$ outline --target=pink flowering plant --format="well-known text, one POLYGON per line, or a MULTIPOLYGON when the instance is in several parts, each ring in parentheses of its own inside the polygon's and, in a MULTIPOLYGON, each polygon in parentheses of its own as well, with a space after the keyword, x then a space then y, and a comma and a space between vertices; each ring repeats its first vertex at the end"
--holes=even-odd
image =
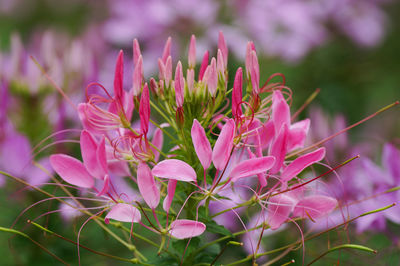
MULTIPOLYGON (((69 211, 70 216, 86 215, 87 219, 79 229, 75 243, 78 249, 85 248, 79 241, 85 225, 91 220, 95 221, 102 229, 131 252, 134 258, 125 258, 100 252, 96 254, 123 261, 145 265, 153 265, 163 261, 173 265, 208 265, 223 261, 231 265, 257 261, 276 254, 278 259, 306 241, 319 235, 305 234, 297 221, 329 219, 329 213, 339 208, 337 199, 324 190, 320 191, 310 184, 338 167, 321 170, 316 164, 324 160, 326 148, 319 148, 323 141, 304 147, 311 121, 307 119, 296 121, 299 112, 291 114, 290 105, 293 93, 286 85, 282 74, 273 74, 261 85, 258 60, 254 44, 249 42, 246 48, 245 68, 239 67, 234 74, 233 86, 228 81, 228 49, 223 34, 220 32, 216 56, 211 58, 209 52, 205 52, 200 63, 196 62, 196 38, 192 36, 188 51, 188 61, 174 64, 171 55, 171 39, 167 40, 162 56, 158 59, 159 77, 146 80, 143 74, 143 59, 138 41, 133 40, 133 61, 132 82, 128 87, 124 85, 124 54, 120 52, 116 61, 113 91, 93 82, 87 86, 86 101, 75 107, 83 127, 79 140, 81 159, 60 153, 50 155, 50 164, 62 181, 54 180, 66 195, 59 198, 35 186, 37 190, 62 203, 60 209, 45 213, 29 222, 42 230, 64 238, 51 230, 51 223, 46 229, 36 222, 38 218, 52 213, 69 211), (299 231, 298 239, 284 247, 266 252, 262 239, 276 230, 286 228, 286 224, 295 224, 299 231), (242 257, 232 257, 226 248, 236 249, 242 246, 244 251, 242 257), (136 245, 138 239, 149 246, 136 245), (92 87, 97 87, 97 93, 90 93, 92 87), (154 248, 153 254, 142 252, 154 248)), ((351 248, 374 251, 364 246, 349 244, 330 249, 351 248)), ((327 231, 347 224, 345 222, 327 231)), ((338 166, 343 166, 353 158, 338 166)))

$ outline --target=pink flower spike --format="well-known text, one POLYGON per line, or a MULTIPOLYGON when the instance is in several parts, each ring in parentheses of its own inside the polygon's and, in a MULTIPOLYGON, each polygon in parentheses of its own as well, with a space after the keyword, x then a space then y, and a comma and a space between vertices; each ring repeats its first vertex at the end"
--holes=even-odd
POLYGON ((259 82, 260 78, 259 65, 257 56, 255 51, 252 51, 251 54, 251 59, 252 61, 251 65, 250 74, 253 91, 254 94, 258 95, 260 92, 259 82))
POLYGON ((268 212, 268 223, 272 230, 275 230, 279 228, 288 218, 290 214, 293 209, 295 202, 296 201, 292 198, 283 194, 282 194, 270 198, 267 210, 268 212))
POLYGON ((270 154, 269 152, 270 155, 275 157, 276 161, 275 160, 275 165, 271 168, 270 173, 273 174, 278 173, 281 168, 283 164, 284 160, 287 150, 287 145, 288 125, 284 124, 281 129, 279 134, 271 145, 270 154))
POLYGON ((294 177, 296 176, 306 168, 311 165, 317 162, 322 160, 325 156, 325 148, 320 148, 315 151, 301 156, 297 158, 290 164, 284 169, 281 175, 281 180, 282 182, 286 182, 290 180, 294 177))
POLYGON ((211 163, 212 153, 212 151, 210 143, 207 137, 203 127, 201 125, 195 118, 191 129, 191 135, 194 147, 197 155, 204 169, 208 169, 211 163))
POLYGON ((142 94, 141 96, 139 109, 140 121, 141 132, 146 135, 148 131, 149 127, 150 111, 150 104, 149 91, 147 83, 145 83, 142 94))
POLYGON ((220 134, 214 146, 212 156, 212 160, 215 167, 219 170, 223 170, 225 167, 230 157, 231 151, 233 147, 233 141, 235 133, 235 124, 233 120, 229 119, 226 123, 221 130, 220 134))
POLYGON ((177 107, 181 107, 183 106, 184 98, 184 87, 185 85, 183 76, 182 65, 180 61, 179 61, 176 68, 175 75, 175 89, 176 103, 177 107))
POLYGON ((290 110, 289 106, 284 98, 282 94, 279 90, 275 90, 273 93, 272 104, 272 120, 274 121, 275 131, 276 134, 280 131, 283 124, 290 126, 290 110))
POLYGON ((237 71, 235 76, 232 94, 232 113, 234 117, 241 117, 242 115, 242 109, 241 105, 242 99, 242 75, 243 77, 242 69, 240 66, 237 71))
POLYGON ((208 90, 212 96, 216 96, 215 95, 217 91, 218 81, 218 75, 216 67, 216 62, 215 58, 212 58, 210 66, 208 80, 207 79, 208 90))
POLYGON ((219 31, 218 48, 220 50, 221 50, 224 62, 225 69, 227 67, 228 55, 228 50, 224 36, 222 31, 219 31))
POLYGON ((171 179, 168 181, 167 194, 167 195, 164 200, 163 205, 163 209, 168 213, 174 196, 177 183, 177 180, 171 179))
POLYGON ((178 220, 175 220, 175 221, 171 223, 170 235, 178 239, 182 239, 194 237, 201 235, 205 230, 206 228, 205 224, 202 223, 197 221, 182 219, 178 220))
POLYGON ((82 157, 84 165, 86 168, 88 172, 92 176, 99 179, 103 179, 106 172, 102 169, 104 168, 100 167, 98 158, 97 153, 98 144, 92 134, 87 131, 88 130, 83 130, 81 133, 80 140, 80 144, 82 157))
POLYGON ((201 65, 199 70, 199 74, 198 79, 200 81, 204 80, 203 79, 204 74, 208 65, 209 57, 209 53, 207 50, 204 54, 201 65))
POLYGON ((115 69, 114 86, 114 95, 115 99, 119 100, 121 103, 122 105, 123 90, 123 52, 124 51, 120 50, 117 60, 115 69))
POLYGON ((187 80, 188 91, 191 93, 195 92, 194 91, 194 78, 195 74, 194 69, 188 69, 187 71, 186 82, 187 80))
POLYGON ((137 96, 141 93, 141 89, 143 80, 143 67, 142 56, 140 55, 134 68, 133 75, 133 79, 132 92, 133 96, 137 96))
POLYGON ((218 49, 217 56, 217 72, 219 76, 220 74, 224 77, 225 77, 225 73, 224 75, 225 69, 224 62, 222 53, 220 49, 218 49))
POLYGON ((160 193, 155 181, 155 180, 150 169, 147 165, 147 164, 141 162, 138 166, 137 173, 137 181, 139 190, 143 198, 146 203, 150 208, 154 209, 158 206, 160 199, 160 193))
POLYGON ((165 65, 167 60, 171 55, 171 37, 168 37, 168 38, 165 44, 162 56, 162 61, 165 65))
POLYGON ((191 166, 185 162, 180 160, 174 159, 167 159, 160 162, 152 168, 152 175, 163 178, 172 179, 179 180, 177 181, 191 182, 191 181, 195 182, 197 178, 195 170, 191 166))
POLYGON ((313 195, 304 198, 299 201, 296 205, 293 211, 293 216, 301 217, 304 218, 311 217, 312 219, 316 219, 324 216, 334 210, 337 205, 337 200, 333 198, 327 196, 319 195, 313 195))
POLYGON ((109 219, 111 219, 122 222, 136 223, 140 221, 141 219, 141 215, 139 210, 133 206, 125 203, 119 203, 114 205, 108 213, 105 218, 105 223, 107 224, 109 223, 109 219))
POLYGON ((191 69, 195 68, 196 64, 196 40, 195 35, 192 35, 191 37, 188 54, 188 64, 191 69))
POLYGON ((56 154, 50 156, 50 162, 53 168, 58 175, 66 182, 79 187, 86 188, 90 188, 94 186, 94 179, 88 172, 83 164, 78 160, 70 156, 62 154, 56 154))
POLYGON ((137 39, 135 38, 133 42, 133 62, 134 66, 136 66, 138 62, 139 58, 140 56, 141 58, 141 52, 139 43, 137 39))
POLYGON ((162 150, 163 142, 163 133, 161 129, 159 128, 157 128, 154 133, 152 141, 152 143, 158 150, 157 150, 153 147, 150 148, 152 149, 154 156, 154 161, 157 162, 158 162, 160 153, 159 153, 158 149, 159 150, 162 150))
POLYGON ((263 173, 270 169, 274 164, 275 162, 275 158, 271 156, 264 156, 266 157, 255 158, 249 159, 241 162, 237 165, 235 167, 230 174, 231 180, 233 182, 235 182, 241 178, 247 177, 263 173))

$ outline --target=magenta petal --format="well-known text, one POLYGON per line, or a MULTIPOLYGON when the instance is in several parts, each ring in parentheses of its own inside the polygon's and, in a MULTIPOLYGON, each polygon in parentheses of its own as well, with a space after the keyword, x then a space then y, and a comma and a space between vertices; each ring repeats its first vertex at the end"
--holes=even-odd
POLYGON ((237 72, 236 73, 233 87, 232 96, 232 115, 235 117, 240 117, 242 114, 242 109, 241 105, 242 101, 242 76, 243 76, 242 72, 242 68, 238 68, 237 72))
POLYGON ((171 179, 168 182, 167 195, 164 200, 163 205, 163 209, 167 212, 169 212, 170 207, 174 196, 177 183, 177 180, 171 179))
POLYGON ((132 92, 133 96, 137 96, 140 94, 143 80, 143 60, 141 55, 140 55, 137 62, 134 66, 135 67, 133 72, 132 79, 132 92))
POLYGON ((62 154, 56 154, 50 156, 50 162, 53 168, 62 179, 67 182, 74 185, 85 188, 89 188, 93 187, 94 183, 94 179, 88 172, 83 164, 78 160, 70 156, 62 154))
POLYGON ((200 235, 205 231, 206 227, 203 223, 191 220, 182 219, 180 220, 175 220, 175 221, 171 223, 171 227, 170 234, 174 237, 178 239, 183 239, 188 238, 195 237, 200 235))
POLYGON ((120 100, 122 104, 123 90, 123 51, 121 50, 118 55, 117 61, 116 64, 114 82, 114 95, 115 99, 120 100))
POLYGON ((327 196, 319 195, 312 195, 314 196, 309 196, 302 199, 297 203, 294 209, 293 214, 294 216, 306 218, 307 217, 311 217, 312 219, 316 219, 325 215, 331 212, 337 205, 337 200, 333 198, 327 196))
POLYGON ((174 179, 180 181, 190 182, 191 181, 195 182, 196 180, 196 173, 194 170, 190 165, 183 161, 175 159, 168 159, 160 162, 156 165, 153 167, 152 172, 153 175, 163 178, 174 179))
POLYGON ((275 90, 273 93, 272 106, 272 119, 274 122, 275 130, 277 134, 281 129, 281 127, 285 124, 290 127, 290 109, 282 94, 279 90, 275 90))
POLYGON ((282 182, 286 182, 290 180, 301 172, 307 167, 321 160, 325 157, 325 148, 320 148, 315 151, 301 156, 296 159, 286 167, 283 171, 281 176, 281 180, 282 182))
POLYGON ((230 175, 232 180, 232 182, 234 182, 241 178, 250 176, 266 172, 268 170, 273 166, 275 162, 275 158, 271 156, 264 156, 266 157, 248 159, 239 163, 232 171, 230 175))
POLYGON ((208 140, 204 129, 196 119, 194 119, 191 131, 191 135, 194 147, 197 155, 204 169, 208 169, 211 163, 212 153, 211 145, 210 144, 208 140))
POLYGON ((293 209, 295 202, 295 200, 285 195, 281 194, 273 197, 269 200, 268 209, 268 223, 272 230, 278 229, 288 218, 290 214, 293 209))
POLYGON ((144 200, 149 207, 153 209, 157 207, 159 203, 160 199, 160 193, 150 169, 145 163, 139 163, 139 165, 137 171, 137 181, 139 190, 144 200))
POLYGON ((179 61, 176 68, 175 75, 175 89, 176 103, 177 107, 182 107, 184 100, 184 95, 185 85, 183 76, 182 65, 180 61, 179 61))
POLYGON ((147 134, 149 128, 150 110, 150 104, 149 91, 147 83, 144 86, 140 101, 139 111, 140 117, 140 123, 141 131, 143 134, 147 134))
POLYGON ((204 54, 201 65, 199 70, 198 79, 200 81, 204 80, 203 79, 204 74, 208 65, 209 57, 209 53, 207 50, 204 54))
POLYGON ((119 203, 114 205, 108 213, 105 218, 105 222, 109 224, 109 219, 112 219, 117 221, 124 222, 136 223, 140 221, 141 219, 141 215, 139 210, 133 206, 128 204, 123 203, 119 203))
POLYGON ((262 148, 264 148, 268 147, 268 146, 274 137, 275 135, 275 129, 274 124, 272 120, 269 120, 263 125, 258 130, 260 138, 260 143, 262 148))
POLYGON ((288 128, 286 124, 284 124, 280 131, 279 135, 277 137, 274 141, 271 146, 270 155, 275 157, 275 165, 271 168, 270 173, 273 174, 278 173, 281 168, 285 158, 287 149, 287 142, 288 128))
POLYGON ((223 127, 217 140, 214 146, 212 156, 212 160, 215 167, 219 170, 223 170, 225 167, 230 157, 230 154, 233 147, 233 142, 235 130, 235 124, 233 120, 229 119, 223 127))

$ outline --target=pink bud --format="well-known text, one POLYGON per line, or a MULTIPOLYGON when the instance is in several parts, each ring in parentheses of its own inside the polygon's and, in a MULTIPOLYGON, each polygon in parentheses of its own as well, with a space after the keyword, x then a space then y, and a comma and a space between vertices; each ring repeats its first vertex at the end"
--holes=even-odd
POLYGON ((228 55, 228 50, 224 36, 221 30, 219 33, 218 45, 218 49, 221 50, 224 62, 225 69, 227 67, 228 55))
POLYGON ((248 78, 250 77, 250 73, 252 64, 252 57, 251 55, 252 51, 256 51, 255 48, 254 43, 252 42, 248 42, 247 45, 246 49, 245 64, 247 76, 248 78))
POLYGON ((132 92, 133 96, 137 96, 140 94, 143 80, 143 68, 142 57, 140 54, 139 57, 137 60, 137 62, 134 68, 133 75, 133 81, 132 92))
POLYGON ((194 69, 188 69, 187 71, 187 75, 186 77, 188 89, 189 93, 193 93, 194 89, 194 76, 195 74, 194 69))
POLYGON ((139 109, 141 132, 146 135, 148 131, 149 126, 150 112, 150 104, 149 91, 147 83, 145 83, 141 96, 139 109))
POLYGON ((164 77, 166 85, 168 86, 172 78, 172 58, 173 57, 169 56, 166 61, 165 66, 165 77, 164 77))
POLYGON ((183 76, 182 65, 180 61, 179 61, 176 68, 175 75, 175 89, 176 103, 177 107, 182 107, 184 100, 184 85, 185 85, 183 76))
POLYGON ((188 62, 189 68, 194 68, 196 64, 196 39, 194 35, 192 35, 189 47, 188 56, 188 62))
POLYGON ((221 74, 223 78, 225 75, 224 73, 225 71, 224 61, 222 53, 220 49, 218 49, 217 56, 217 70, 218 74, 221 74))
POLYGON ((123 52, 124 51, 120 50, 117 60, 115 69, 114 86, 114 95, 115 99, 116 99, 122 103, 123 91, 123 52))
POLYGON ((191 131, 191 135, 195 151, 204 169, 208 169, 211 163, 212 153, 211 145, 210 144, 205 133, 204 129, 196 119, 194 119, 191 131))
POLYGON ((137 181, 139 190, 143 198, 146 203, 150 208, 154 209, 158 206, 160 199, 160 193, 150 169, 147 165, 147 164, 140 162, 138 166, 137 173, 137 181))
POLYGON ((209 74, 207 84, 208 90, 212 96, 216 96, 215 95, 217 91, 218 81, 218 76, 216 66, 216 62, 215 58, 212 58, 210 66, 209 74))
POLYGON ((141 52, 139 44, 137 39, 135 38, 133 42, 133 62, 134 66, 136 66, 138 62, 140 55, 141 57, 141 52))
POLYGON ((252 64, 251 62, 250 76, 253 89, 253 93, 257 95, 260 93, 259 83, 260 77, 259 66, 257 56, 255 51, 252 51, 251 54, 251 58, 252 64))
POLYGON ((165 44, 162 57, 162 61, 165 65, 166 63, 166 62, 169 56, 171 56, 171 37, 168 37, 168 38, 165 44))
POLYGON ((232 94, 232 113, 234 117, 238 117, 242 116, 242 109, 241 105, 242 99, 242 76, 243 76, 242 72, 242 68, 240 66, 237 71, 235 77, 232 94))
POLYGON ((201 65, 199 70, 199 74, 198 79, 200 81, 204 80, 203 79, 204 74, 208 65, 209 57, 209 53, 207 50, 204 54, 201 65))
POLYGON ((233 148, 233 141, 235 133, 235 124, 233 120, 229 119, 223 127, 217 140, 214 146, 212 154, 212 160, 215 167, 219 170, 223 170, 225 167, 230 157, 232 148, 233 148))
POLYGON ((290 115, 290 110, 289 106, 284 98, 280 90, 276 90, 273 92, 272 103, 272 119, 274 123, 275 129, 276 134, 280 131, 282 126, 285 124, 289 127, 291 122, 290 115))

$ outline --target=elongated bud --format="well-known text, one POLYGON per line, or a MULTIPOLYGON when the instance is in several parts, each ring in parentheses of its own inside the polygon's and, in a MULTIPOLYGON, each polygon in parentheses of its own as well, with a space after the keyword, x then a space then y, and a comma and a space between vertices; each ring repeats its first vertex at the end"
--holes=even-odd
POLYGON ((145 83, 142 94, 141 95, 139 110, 140 120, 141 132, 146 135, 148 131, 149 126, 150 112, 150 106, 149 91, 147 83, 145 83))
POLYGON ((195 68, 196 62, 196 39, 194 35, 192 35, 189 47, 188 56, 188 62, 189 68, 195 68))
POLYGON ((221 30, 219 33, 218 45, 218 49, 220 49, 222 53, 225 68, 227 67, 228 55, 228 50, 224 36, 221 30))
POLYGON ((203 80, 204 74, 208 66, 209 57, 209 53, 210 52, 206 51, 203 56, 202 62, 200 68, 199 73, 198 80, 201 81, 203 80))
POLYGON ((238 117, 242 116, 242 109, 241 105, 242 99, 242 76, 243 76, 242 72, 242 68, 240 66, 237 71, 235 77, 232 94, 232 114, 234 117, 238 117))
POLYGON ((182 65, 180 61, 179 61, 176 68, 175 75, 175 89, 176 103, 177 107, 182 107, 184 100, 184 80, 183 76, 182 65))
POLYGON ((137 96, 140 94, 142 85, 143 77, 143 70, 142 57, 140 54, 136 64, 134 68, 133 75, 133 81, 132 92, 133 96, 137 96))
POLYGON ((168 38, 165 44, 162 56, 162 60, 164 64, 166 64, 168 57, 172 56, 171 55, 171 37, 168 37, 168 38))
POLYGON ((121 104, 122 106, 123 88, 123 52, 124 51, 120 50, 117 60, 115 69, 114 84, 114 96, 121 104))
POLYGON ((251 53, 251 61, 252 61, 251 65, 250 74, 253 91, 253 94, 258 95, 260 91, 259 84, 260 75, 259 70, 259 65, 256 53, 257 52, 253 51, 251 53))
POLYGON ((225 70, 224 61, 222 53, 220 49, 218 49, 217 56, 217 71, 219 76, 220 74, 224 77, 225 75, 224 74, 225 70))
POLYGON ((154 78, 151 78, 149 82, 149 86, 150 90, 154 96, 158 96, 158 87, 157 83, 154 78))
POLYGON ((255 48, 254 44, 253 42, 249 42, 247 43, 245 59, 246 74, 248 79, 250 78, 250 71, 252 63, 251 54, 252 51, 256 51, 255 48))
POLYGON ((210 66, 208 79, 207 81, 208 89, 211 95, 214 97, 217 91, 218 81, 218 77, 215 58, 212 58, 210 66))
POLYGON ((193 93, 194 89, 194 78, 195 72, 194 74, 194 69, 189 69, 188 68, 187 73, 186 79, 189 93, 193 93))
POLYGON ((134 66, 136 66, 138 62, 140 55, 141 57, 141 52, 139 44, 137 39, 135 38, 133 42, 133 62, 134 66))
POLYGON ((172 58, 173 57, 169 56, 166 61, 165 66, 165 80, 166 86, 168 86, 172 78, 172 58))

